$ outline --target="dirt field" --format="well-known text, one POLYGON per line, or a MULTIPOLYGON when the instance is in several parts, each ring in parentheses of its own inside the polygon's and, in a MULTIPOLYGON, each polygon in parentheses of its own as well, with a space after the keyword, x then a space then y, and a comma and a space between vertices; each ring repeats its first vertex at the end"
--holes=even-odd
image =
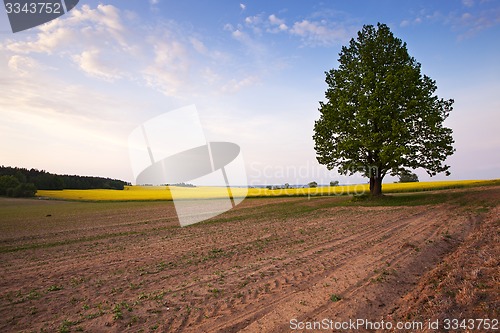
POLYGON ((0 199, 0 332, 238 332, 342 331, 363 332, 367 330, 306 329, 306 323, 326 319, 338 322, 360 319, 393 321, 443 319, 448 315, 465 318, 498 318, 500 280, 498 267, 500 254, 498 238, 500 190, 499 186, 392 196, 376 202, 343 197, 247 199, 235 209, 207 222, 184 228, 178 227, 173 206, 171 202, 94 203, 30 200, 0 199))

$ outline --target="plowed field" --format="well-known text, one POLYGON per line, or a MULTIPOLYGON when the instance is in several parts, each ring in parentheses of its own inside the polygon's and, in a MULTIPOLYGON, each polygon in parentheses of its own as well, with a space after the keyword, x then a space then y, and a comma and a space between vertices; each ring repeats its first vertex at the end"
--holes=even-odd
MULTIPOLYGON (((74 331, 97 332, 277 332, 306 331, 306 323, 328 319, 338 322, 360 319, 374 320, 410 317, 426 320, 415 315, 426 304, 414 292, 424 289, 431 274, 436 274, 435 269, 465 245, 473 235, 478 242, 479 231, 498 234, 498 207, 500 187, 480 188, 394 195, 376 201, 364 200, 354 201, 348 197, 247 199, 233 210, 206 222, 183 228, 179 228, 172 202, 96 203, 54 201, 48 200, 0 199, 0 332, 67 332, 74 331)), ((476 315, 498 316, 498 310, 477 308, 481 302, 498 302, 499 280, 476 287, 483 288, 486 299, 470 300, 476 315)), ((498 264, 498 242, 489 247, 497 261, 486 258, 483 267, 498 264)), ((440 315, 438 306, 428 316, 440 315)), ((498 275, 498 267, 489 273, 498 275)), ((433 299, 441 296, 436 289, 433 299)))

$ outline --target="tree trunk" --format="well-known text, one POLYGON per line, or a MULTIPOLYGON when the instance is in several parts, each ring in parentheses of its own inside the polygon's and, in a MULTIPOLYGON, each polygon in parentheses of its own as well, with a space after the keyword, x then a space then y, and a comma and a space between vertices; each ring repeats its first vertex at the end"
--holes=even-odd
POLYGON ((382 180, 383 178, 378 175, 372 175, 370 178, 370 195, 373 196, 381 196, 382 194, 382 180))

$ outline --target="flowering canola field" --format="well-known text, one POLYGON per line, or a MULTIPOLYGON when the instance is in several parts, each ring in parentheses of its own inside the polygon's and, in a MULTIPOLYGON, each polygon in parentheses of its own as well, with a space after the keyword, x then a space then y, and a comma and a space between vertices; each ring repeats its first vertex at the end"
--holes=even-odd
MULTIPOLYGON (((173 198, 170 188, 166 186, 126 186, 124 190, 107 190, 103 189, 83 190, 62 190, 56 191, 40 190, 36 193, 38 197, 66 200, 89 201, 139 201, 172 200, 173 198)), ((323 186, 312 188, 271 189, 263 188, 232 188, 231 192, 234 197, 257 197, 302 196, 333 195, 358 195, 370 192, 367 184, 356 184, 358 185, 328 186, 323 186)), ((459 181, 443 181, 427 182, 405 183, 391 183, 383 184, 383 193, 413 192, 479 186, 500 184, 500 180, 461 180, 459 181)), ((205 199, 226 197, 228 194, 228 189, 224 187, 175 187, 175 199, 205 199)))

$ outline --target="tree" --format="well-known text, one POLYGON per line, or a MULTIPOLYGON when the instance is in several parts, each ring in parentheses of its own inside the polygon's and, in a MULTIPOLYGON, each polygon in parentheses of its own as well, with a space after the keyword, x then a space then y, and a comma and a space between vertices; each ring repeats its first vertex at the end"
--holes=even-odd
POLYGON ((18 169, 14 175, 18 180, 21 183, 26 183, 27 181, 27 177, 19 170, 18 169))
POLYGON ((406 170, 402 170, 399 174, 399 182, 402 183, 415 182, 419 182, 418 176, 414 173, 410 171, 406 170))
POLYGON ((339 181, 337 180, 335 181, 330 181, 330 186, 334 187, 332 186, 338 186, 339 185, 339 181))
POLYGON ((19 185, 14 188, 9 189, 7 194, 10 196, 15 197, 34 197, 37 191, 36 186, 32 183, 20 183, 19 185))
POLYGON ((313 182, 308 183, 308 187, 311 188, 316 188, 318 185, 316 181, 311 181, 313 182))
POLYGON ((326 72, 326 81, 328 88, 325 93, 326 101, 320 103, 320 118, 315 122, 313 135, 318 162, 326 165, 329 170, 337 167, 340 174, 352 174, 359 172, 370 179, 370 193, 374 196, 382 194, 382 180, 386 174, 396 175, 405 168, 423 168, 432 176, 444 171, 449 176, 449 166, 443 164, 446 158, 454 153, 452 130, 443 126, 444 121, 452 110, 453 100, 441 100, 434 94, 437 88, 436 82, 427 76, 421 74, 421 65, 408 54, 406 43, 395 37, 387 26, 379 23, 376 27, 366 24, 356 37, 351 40, 348 46, 343 46, 339 56, 339 67, 326 72))
MULTIPOLYGON (((2 175, 0 178, 0 195, 6 195, 12 197, 33 197, 36 193, 37 190, 34 184, 30 183, 20 182, 17 174, 16 176, 10 175, 2 175)), ((24 176, 24 178, 20 177, 22 179, 26 179, 24 176)))
POLYGON ((17 187, 20 183, 18 179, 14 176, 10 175, 3 175, 1 176, 0 177, 0 195, 7 195, 9 189, 13 189, 17 187))

